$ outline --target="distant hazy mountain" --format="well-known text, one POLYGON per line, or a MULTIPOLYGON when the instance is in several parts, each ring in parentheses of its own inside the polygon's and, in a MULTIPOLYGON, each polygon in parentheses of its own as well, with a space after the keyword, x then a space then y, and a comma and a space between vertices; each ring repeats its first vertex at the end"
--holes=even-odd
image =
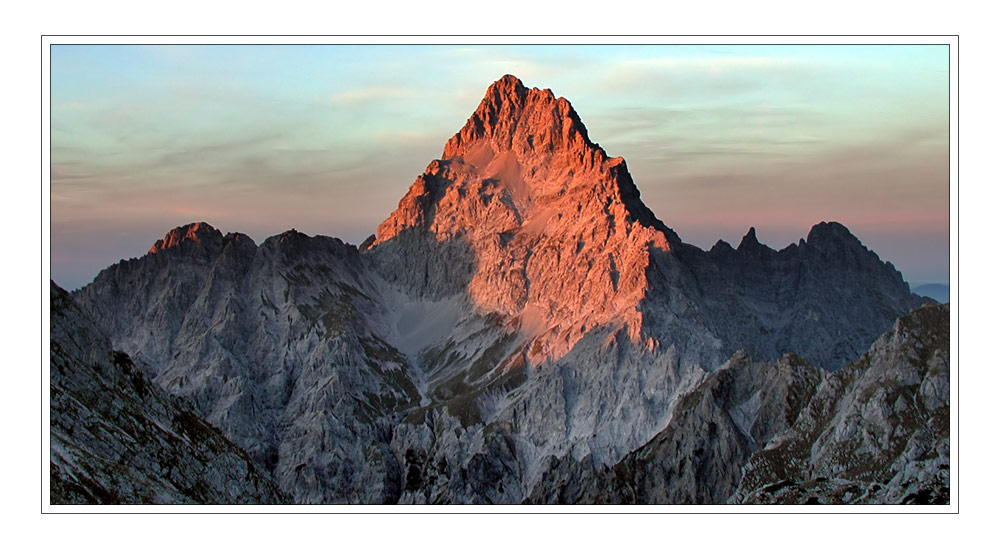
POLYGON ((950 299, 950 286, 943 284, 925 284, 912 289, 912 292, 917 295, 931 298, 940 303, 948 303, 950 299))
MULTIPOLYGON (((610 468, 671 425, 682 398, 742 349, 757 361, 776 361, 793 352, 826 371, 835 371, 861 356, 898 318, 920 304, 897 272, 837 222, 818 223, 802 241, 777 252, 759 243, 752 228, 736 249, 722 241, 707 252, 685 243, 644 205, 622 157, 611 158, 593 141, 569 102, 508 75, 493 84, 463 128, 447 142, 441 159, 432 161, 361 251, 336 239, 289 231, 258 244, 242 233, 223 233, 203 222, 175 228, 143 257, 110 266, 73 296, 108 330, 114 344, 167 391, 190 398, 200 414, 253 456, 297 502, 512 503, 531 497, 559 461, 577 461, 610 468)), ((775 406, 765 421, 775 431, 793 423, 791 409, 775 406)), ((780 389, 797 381, 762 379, 758 385, 780 389)), ((725 501, 729 493, 705 489, 708 501, 725 501)))

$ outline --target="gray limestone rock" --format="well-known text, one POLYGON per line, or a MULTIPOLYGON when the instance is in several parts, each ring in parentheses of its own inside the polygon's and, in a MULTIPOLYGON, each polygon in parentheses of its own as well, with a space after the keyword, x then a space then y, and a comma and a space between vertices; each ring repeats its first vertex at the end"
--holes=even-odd
POLYGON ((762 448, 775 434, 783 431, 793 424, 799 412, 809 401, 823 375, 797 356, 788 355, 776 363, 754 363, 742 350, 719 369, 709 375, 692 391, 680 397, 667 427, 648 442, 626 456, 615 465, 602 467, 589 456, 581 460, 551 457, 548 470, 527 501, 531 503, 706 504, 725 502, 735 489, 740 479, 740 468, 754 452, 762 448))
POLYGON ((127 354, 113 351, 107 337, 62 288, 51 283, 50 474, 50 504, 276 504, 292 502, 264 470, 216 428, 202 419, 185 400, 168 394, 137 369, 127 354))
POLYGON ((613 466, 602 466, 591 458, 549 457, 547 470, 525 503, 591 503, 639 504, 668 503, 871 504, 944 503, 949 500, 948 307, 924 306, 904 316, 860 359, 834 374, 824 374, 791 354, 777 363, 752 363, 742 351, 679 400, 668 427, 613 466))
POLYGON ((899 319, 891 330, 881 337, 862 358, 826 378, 793 427, 777 437, 749 460, 732 503, 946 503, 950 498, 949 323, 948 305, 927 305, 899 319))

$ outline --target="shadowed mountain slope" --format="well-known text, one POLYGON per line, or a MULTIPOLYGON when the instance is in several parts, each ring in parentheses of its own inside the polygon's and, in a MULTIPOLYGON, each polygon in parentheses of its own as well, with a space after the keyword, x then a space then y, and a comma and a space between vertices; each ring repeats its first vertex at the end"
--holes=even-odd
POLYGON ((947 306, 933 305, 920 308, 901 318, 862 358, 837 372, 826 375, 792 354, 775 363, 753 363, 742 351, 680 400, 668 427, 612 467, 597 468, 592 460, 555 459, 528 501, 532 503, 703 504, 736 503, 833 504, 856 503, 946 503, 949 499, 949 311, 947 306))
POLYGON ((168 504, 181 503, 230 504, 277 504, 291 501, 248 454, 223 436, 219 430, 202 419, 189 403, 162 390, 136 368, 127 354, 113 351, 106 335, 83 313, 66 291, 51 283, 51 386, 50 476, 52 504, 168 504))

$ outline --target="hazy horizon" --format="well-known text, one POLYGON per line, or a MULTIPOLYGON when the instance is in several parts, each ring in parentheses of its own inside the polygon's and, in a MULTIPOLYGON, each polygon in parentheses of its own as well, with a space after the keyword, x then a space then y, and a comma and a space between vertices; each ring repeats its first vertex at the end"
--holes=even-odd
POLYGON ((360 243, 391 213, 412 182, 472 113, 490 83, 510 72, 530 87, 549 88, 572 103, 591 135, 611 156, 624 156, 648 207, 684 240, 707 250, 720 238, 735 246, 752 225, 761 241, 778 250, 803 238, 818 221, 840 221, 883 259, 892 262, 912 285, 949 282, 948 91, 948 47, 944 46, 52 46, 52 279, 69 290, 87 284, 105 266, 142 254, 170 228, 202 220, 225 232, 243 232, 260 242, 289 228, 360 243))

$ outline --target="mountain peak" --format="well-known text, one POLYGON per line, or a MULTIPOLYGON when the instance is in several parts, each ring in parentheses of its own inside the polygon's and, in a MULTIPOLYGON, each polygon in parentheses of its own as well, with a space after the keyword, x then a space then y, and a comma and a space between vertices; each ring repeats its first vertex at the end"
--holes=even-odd
POLYGON ((508 74, 490 85, 481 103, 462 129, 450 139, 445 148, 442 158, 446 160, 476 152, 479 145, 488 144, 495 153, 516 150, 520 156, 558 153, 567 149, 599 155, 601 161, 606 159, 604 151, 589 139, 586 128, 573 108, 565 98, 555 96, 550 89, 526 88, 520 79, 508 74))
POLYGON ((491 84, 486 93, 486 97, 494 96, 500 99, 512 102, 519 102, 523 100, 528 90, 519 78, 510 74, 506 74, 498 80, 491 84))
POLYGON ((742 239, 738 249, 745 249, 751 247, 759 247, 760 243, 756 235, 755 227, 750 227, 746 235, 742 239))
POLYGON ((440 242, 459 237, 479 236, 471 240, 491 239, 500 234, 506 239, 519 232, 535 235, 555 221, 562 228, 548 227, 547 232, 568 231, 575 220, 590 226, 593 219, 605 220, 610 228, 620 228, 627 236, 634 221, 663 235, 653 237, 658 248, 666 249, 680 241, 643 203, 622 157, 611 158, 587 136, 587 130, 569 102, 547 89, 528 88, 514 75, 506 75, 489 86, 482 101, 459 132, 449 140, 440 159, 432 161, 412 185, 395 212, 379 226, 373 246, 378 246, 410 228, 428 231, 440 242))
POLYGON ((815 245, 825 243, 836 243, 853 244, 864 247, 858 238, 845 226, 837 222, 820 222, 811 228, 806 239, 807 243, 815 245))
POLYGON ((495 86, 499 86, 518 87, 524 88, 522 81, 514 75, 508 73, 493 83, 491 87, 495 86))
POLYGON ((567 352, 586 333, 578 323, 629 325, 628 336, 639 341, 643 321, 637 306, 650 288, 648 276, 654 250, 669 251, 681 241, 643 203, 623 157, 611 158, 587 137, 586 129, 569 102, 547 90, 526 87, 510 74, 491 84, 476 111, 446 146, 442 158, 431 162, 410 188, 395 211, 379 227, 373 245, 366 250, 390 281, 402 281, 412 293, 435 298, 463 291, 478 310, 509 317, 533 343, 528 359, 532 363, 567 352), (405 271, 398 268, 402 257, 409 263, 405 271))
POLYGON ((155 244, 151 247, 148 253, 153 254, 169 248, 178 247, 185 243, 191 243, 204 246, 217 246, 221 245, 223 238, 223 234, 205 221, 192 223, 172 229, 165 235, 163 239, 157 240, 155 244))

